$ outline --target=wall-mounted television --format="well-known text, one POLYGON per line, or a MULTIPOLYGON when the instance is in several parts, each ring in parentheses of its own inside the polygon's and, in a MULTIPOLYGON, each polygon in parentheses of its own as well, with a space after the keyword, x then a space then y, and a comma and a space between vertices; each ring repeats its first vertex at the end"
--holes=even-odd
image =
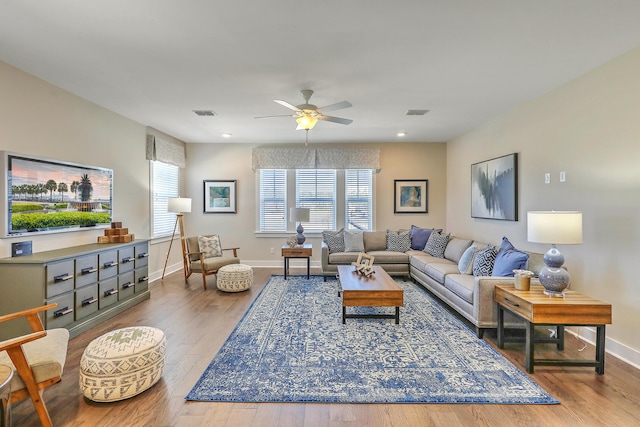
POLYGON ((2 152, 2 164, 5 178, 0 180, 3 204, 0 208, 0 215, 2 223, 2 237, 22 236, 43 233, 84 230, 97 227, 108 228, 112 220, 113 192, 113 171, 110 169, 7 152, 2 152))

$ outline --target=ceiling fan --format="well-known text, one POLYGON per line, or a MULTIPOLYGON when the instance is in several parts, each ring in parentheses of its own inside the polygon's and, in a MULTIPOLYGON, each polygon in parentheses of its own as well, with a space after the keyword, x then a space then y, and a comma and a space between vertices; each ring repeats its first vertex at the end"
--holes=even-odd
POLYGON ((347 108, 352 106, 351 102, 345 101, 332 104, 319 108, 315 105, 308 103, 314 92, 313 90, 301 90, 305 103, 296 106, 286 101, 280 100, 273 100, 277 103, 296 112, 290 115, 263 116, 255 118, 282 117, 296 117, 297 126, 296 130, 311 130, 319 120, 327 121, 346 125, 350 124, 354 120, 325 115, 326 112, 347 108))

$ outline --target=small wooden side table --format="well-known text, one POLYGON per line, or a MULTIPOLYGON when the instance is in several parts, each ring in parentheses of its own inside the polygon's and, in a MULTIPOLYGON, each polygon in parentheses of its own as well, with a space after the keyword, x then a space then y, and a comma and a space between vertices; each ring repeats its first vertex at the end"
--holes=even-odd
POLYGON ((283 245, 281 251, 284 258, 284 276, 285 280, 289 274, 289 260, 292 258, 306 258, 307 262, 307 280, 310 276, 310 259, 312 255, 312 244, 306 243, 301 246, 291 247, 287 245, 283 245))
POLYGON ((494 301, 498 304, 498 314, 497 343, 499 348, 504 348, 504 310, 509 311, 526 321, 526 351, 525 363, 527 372, 533 373, 534 365, 551 366, 593 366, 598 374, 604 374, 605 340, 605 324, 612 324, 612 309, 610 304, 589 297, 573 291, 565 291, 565 297, 551 297, 543 294, 543 286, 531 286, 530 291, 519 291, 512 285, 495 285, 494 301), (534 359, 534 342, 556 342, 559 350, 563 350, 564 326, 596 326, 596 360, 534 359), (558 338, 553 340, 547 339, 537 341, 534 337, 534 326, 558 326, 558 338))

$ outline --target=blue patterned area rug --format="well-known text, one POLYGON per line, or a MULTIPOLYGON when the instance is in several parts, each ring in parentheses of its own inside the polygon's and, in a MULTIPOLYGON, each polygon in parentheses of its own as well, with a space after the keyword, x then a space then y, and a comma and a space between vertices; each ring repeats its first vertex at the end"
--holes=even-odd
MULTIPOLYGON (((391 403, 481 403, 504 404, 555 404, 559 402, 542 389, 526 375, 439 304, 419 286, 399 278, 396 282, 405 290, 405 306, 401 308, 399 326, 391 319, 347 319, 346 325, 342 324, 338 280, 323 281, 322 277, 294 276, 285 281, 282 276, 272 276, 269 282, 219 351, 185 399, 199 401, 256 402, 391 403)), ((363 313, 385 312, 393 314, 393 307, 378 308, 357 308, 363 313)))

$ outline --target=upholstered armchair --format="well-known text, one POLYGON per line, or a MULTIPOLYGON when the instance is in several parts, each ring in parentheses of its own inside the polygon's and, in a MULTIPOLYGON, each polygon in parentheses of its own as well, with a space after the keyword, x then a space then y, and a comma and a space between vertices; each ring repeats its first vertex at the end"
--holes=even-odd
POLYGON ((215 275, 221 267, 231 264, 237 264, 240 262, 237 252, 239 247, 227 248, 222 248, 219 235, 207 235, 205 236, 194 236, 185 238, 184 253, 185 261, 184 265, 185 281, 187 281, 190 275, 194 273, 202 274, 203 283, 204 289, 207 289, 206 275, 215 275), (228 256, 223 256, 224 251, 232 251, 234 257, 228 256))

